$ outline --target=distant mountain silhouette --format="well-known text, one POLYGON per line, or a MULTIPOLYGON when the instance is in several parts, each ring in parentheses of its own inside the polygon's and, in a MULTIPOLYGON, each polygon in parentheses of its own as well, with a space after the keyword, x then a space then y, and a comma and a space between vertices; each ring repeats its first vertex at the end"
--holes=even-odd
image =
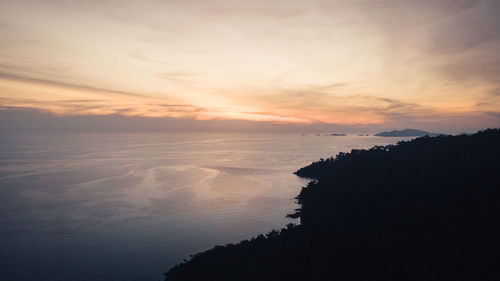
POLYGON ((408 129, 400 130, 395 130, 388 132, 382 132, 374 135, 376 136, 389 137, 403 137, 422 136, 427 136, 425 135, 432 136, 436 136, 439 134, 431 133, 426 131, 414 129, 406 128, 408 129))
POLYGON ((285 228, 238 243, 219 246, 205 252, 194 255, 190 260, 174 267, 165 274, 165 281, 192 280, 270 280, 303 281, 316 280, 379 281, 414 280, 441 281, 445 280, 464 281, 476 280, 485 281, 500 280, 500 172, 500 129, 490 129, 472 135, 425 137, 400 142, 396 145, 376 146, 368 150, 355 150, 313 163, 295 172, 298 176, 316 179, 304 187, 297 198, 301 208, 289 216, 300 218, 302 225, 295 226, 290 224, 285 228))

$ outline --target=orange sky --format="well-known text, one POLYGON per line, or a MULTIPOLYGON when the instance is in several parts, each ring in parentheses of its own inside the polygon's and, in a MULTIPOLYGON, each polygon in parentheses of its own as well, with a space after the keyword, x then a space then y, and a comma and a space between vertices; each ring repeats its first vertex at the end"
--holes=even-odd
POLYGON ((17 1, 3 0, 0 4, 0 103, 1 107, 19 107, 46 110, 62 115, 91 115, 118 114, 138 116, 207 119, 235 119, 300 123, 365 124, 397 124, 404 127, 404 120, 431 122, 468 118, 478 127, 500 126, 500 1, 411 0, 385 1, 360 0, 344 1, 240 1, 232 0, 210 1, 164 1, 156 0, 134 1, 17 1))

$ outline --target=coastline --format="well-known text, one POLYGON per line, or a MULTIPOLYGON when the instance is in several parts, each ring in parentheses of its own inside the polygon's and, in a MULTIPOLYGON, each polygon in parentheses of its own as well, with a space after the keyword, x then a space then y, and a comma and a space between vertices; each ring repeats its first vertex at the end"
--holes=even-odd
POLYGON ((300 193, 297 198, 301 208, 290 216, 301 218, 301 225, 292 225, 234 244, 228 244, 194 255, 191 259, 172 268, 165 275, 165 280, 196 280, 200 278, 218 280, 325 280, 335 277, 344 280, 402 280, 412 278, 419 280, 442 280, 445 276, 457 280, 468 280, 483 276, 483 280, 494 280, 499 269, 495 262, 500 256, 500 245, 496 241, 499 234, 492 227, 490 223, 500 212, 500 207, 493 204, 500 196, 497 186, 499 181, 494 172, 498 169, 500 130, 490 129, 473 135, 424 137, 387 146, 376 146, 368 150, 355 149, 348 153, 340 153, 335 157, 320 160, 298 170, 296 175, 313 179, 300 193), (473 262, 479 258, 482 263, 473 262))

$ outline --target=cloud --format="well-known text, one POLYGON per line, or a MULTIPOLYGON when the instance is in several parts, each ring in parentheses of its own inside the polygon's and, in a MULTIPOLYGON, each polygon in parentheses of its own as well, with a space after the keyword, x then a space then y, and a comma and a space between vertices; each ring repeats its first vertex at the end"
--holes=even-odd
POLYGON ((162 59, 148 57, 144 55, 140 52, 138 51, 134 51, 131 55, 131 57, 136 59, 148 62, 165 65, 169 65, 172 64, 167 61, 162 59))
POLYGON ((375 95, 363 94, 354 94, 355 90, 350 88, 351 83, 334 83, 325 85, 317 84, 312 84, 299 86, 295 88, 290 88, 279 87, 267 92, 259 93, 259 90, 255 90, 256 94, 249 94, 238 97, 234 97, 238 103, 245 103, 251 105, 255 105, 256 108, 267 109, 266 111, 255 111, 263 114, 272 114, 276 116, 293 117, 307 123, 320 123, 322 122, 344 124, 377 124, 386 122, 396 114, 414 116, 432 113, 436 113, 434 108, 423 106, 413 102, 408 102, 394 98, 386 98, 375 95))
POLYGON ((195 113, 207 112, 208 110, 207 108, 199 107, 191 105, 187 105, 169 104, 151 104, 149 105, 166 108, 169 112, 179 112, 184 113, 188 112, 195 113))
POLYGON ((485 112, 486 115, 491 116, 497 119, 500 124, 500 111, 498 112, 485 112))
POLYGON ((0 71, 0 79, 8 80, 12 80, 24 82, 42 84, 54 86, 59 87, 68 88, 87 91, 105 93, 111 95, 115 95, 137 97, 147 97, 141 94, 123 91, 114 90, 95 87, 83 85, 66 83, 64 82, 54 81, 36 78, 14 75, 16 74, 2 73, 0 71))
POLYGON ((197 118, 202 114, 208 111, 206 108, 198 107, 191 105, 175 105, 148 103, 138 107, 135 103, 110 104, 108 100, 61 100, 45 101, 29 99, 0 98, 0 105, 8 105, 8 107, 18 107, 35 108, 61 115, 71 116, 80 115, 80 116, 89 115, 118 114, 130 116, 172 117, 183 118, 197 118))
POLYGON ((436 132, 451 133, 472 132, 489 127, 496 127, 500 126, 499 112, 478 113, 465 116, 450 116, 446 118, 438 117, 441 123, 434 122, 432 115, 421 118, 402 115, 395 115, 393 120, 384 124, 373 124, 369 126, 361 124, 335 124, 323 123, 305 124, 274 122, 264 122, 244 120, 199 120, 190 118, 125 116, 120 114, 90 115, 58 115, 30 108, 21 108, 0 106, 0 131, 9 133, 16 132, 41 131, 45 132, 64 131, 74 131, 78 132, 93 131, 100 131, 111 132, 115 131, 144 132, 150 131, 161 132, 183 131, 198 132, 210 131, 243 132, 261 131, 272 132, 320 133, 342 132, 349 133, 374 133, 389 129, 412 127, 436 132))

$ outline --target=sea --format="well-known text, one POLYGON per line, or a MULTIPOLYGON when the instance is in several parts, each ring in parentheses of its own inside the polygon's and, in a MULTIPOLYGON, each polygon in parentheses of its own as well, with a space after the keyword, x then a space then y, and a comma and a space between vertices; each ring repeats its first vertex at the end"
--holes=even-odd
POLYGON ((233 243, 285 227, 289 223, 299 224, 300 220, 285 218, 298 207, 295 198, 308 181, 295 176, 292 172, 321 158, 325 158, 356 148, 364 148, 395 143, 403 139, 353 135, 336 136, 326 133, 206 133, 95 132, 75 133, 34 132, 28 133, 17 132, 13 133, 0 133, 0 280, 136 280, 147 281, 162 280, 165 271, 196 253, 220 245, 233 243))

